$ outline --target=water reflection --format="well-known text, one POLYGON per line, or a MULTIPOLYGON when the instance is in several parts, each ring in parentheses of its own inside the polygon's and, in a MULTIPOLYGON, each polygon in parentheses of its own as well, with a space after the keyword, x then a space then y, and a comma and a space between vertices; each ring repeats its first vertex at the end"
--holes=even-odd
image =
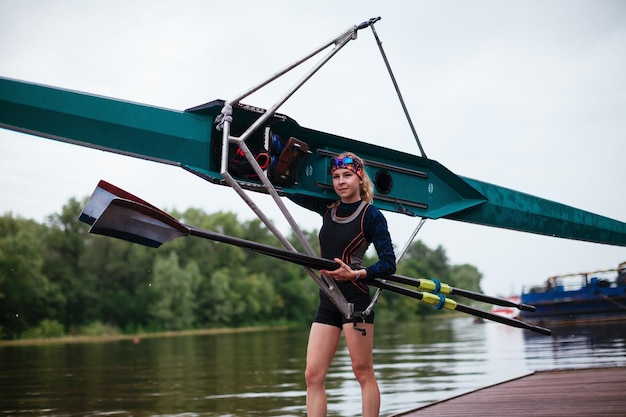
POLYGON ((529 334, 524 334, 526 350, 526 357, 530 367, 537 369, 545 369, 583 367, 598 367, 605 366, 626 365, 626 322, 612 322, 581 325, 564 325, 553 328, 553 337, 546 339, 529 334))
MULTIPOLYGON (((307 329, 211 335, 168 337, 142 340, 138 345, 128 341, 101 343, 2 347, 0 352, 0 415, 82 416, 87 415, 216 416, 304 416, 305 388, 303 374, 307 329)), ((538 370, 571 367, 626 365, 626 334, 623 323, 613 325, 553 328, 554 336, 548 337, 494 323, 475 324, 470 317, 440 320, 436 317, 428 321, 378 326, 375 341, 375 360, 382 396, 382 415, 389 415, 538 370)), ((343 343, 328 373, 329 416, 356 416, 360 414, 360 390, 353 376, 347 350, 343 343)))

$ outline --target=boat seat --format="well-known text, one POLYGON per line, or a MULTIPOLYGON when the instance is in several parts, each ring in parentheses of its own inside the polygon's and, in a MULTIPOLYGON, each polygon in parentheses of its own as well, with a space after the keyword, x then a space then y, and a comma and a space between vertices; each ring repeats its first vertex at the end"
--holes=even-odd
POLYGON ((309 149, 308 144, 294 137, 290 137, 285 141, 278 135, 272 132, 271 137, 270 151, 271 161, 269 168, 269 179, 274 185, 292 187, 296 181, 297 164, 303 158, 311 153, 309 149))

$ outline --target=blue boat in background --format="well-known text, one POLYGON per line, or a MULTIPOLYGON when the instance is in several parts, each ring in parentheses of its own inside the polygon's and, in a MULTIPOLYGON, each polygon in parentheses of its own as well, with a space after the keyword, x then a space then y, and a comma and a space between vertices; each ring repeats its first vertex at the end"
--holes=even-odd
POLYGON ((616 269, 561 275, 548 278, 545 286, 535 287, 522 291, 520 302, 536 306, 536 312, 521 311, 521 320, 542 325, 555 324, 597 322, 621 320, 626 320, 626 262, 622 262, 616 269))

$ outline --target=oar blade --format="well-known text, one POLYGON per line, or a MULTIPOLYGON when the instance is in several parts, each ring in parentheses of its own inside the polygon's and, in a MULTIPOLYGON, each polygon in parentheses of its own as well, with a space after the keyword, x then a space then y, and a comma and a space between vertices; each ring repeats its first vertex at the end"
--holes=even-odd
POLYGON ((93 224, 90 230, 91 233, 109 236, 155 248, 173 239, 189 235, 189 229, 168 214, 151 206, 147 206, 137 202, 125 199, 113 198, 93 224))
POLYGON ((111 201, 116 198, 120 198, 136 202, 148 207, 158 210, 156 207, 134 195, 118 187, 103 180, 100 180, 94 191, 79 216, 79 220, 90 225, 94 224, 96 220, 100 217, 111 201))

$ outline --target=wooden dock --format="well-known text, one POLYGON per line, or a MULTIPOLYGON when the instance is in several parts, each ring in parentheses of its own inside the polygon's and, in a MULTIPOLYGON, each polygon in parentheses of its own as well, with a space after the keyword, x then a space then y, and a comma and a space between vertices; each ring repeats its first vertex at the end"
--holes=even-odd
POLYGON ((626 367, 612 367, 568 370, 540 371, 425 406, 394 416, 413 417, 441 416, 486 417, 550 416, 583 417, 593 416, 612 417, 626 417, 626 367))

